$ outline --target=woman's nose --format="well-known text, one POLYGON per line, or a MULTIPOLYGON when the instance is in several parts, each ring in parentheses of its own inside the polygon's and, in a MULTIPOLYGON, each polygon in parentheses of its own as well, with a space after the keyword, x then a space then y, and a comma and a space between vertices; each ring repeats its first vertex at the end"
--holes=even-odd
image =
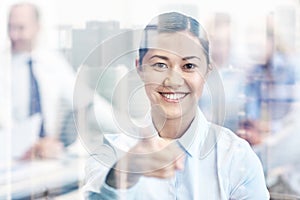
POLYGON ((164 86, 168 87, 175 88, 181 87, 184 83, 184 79, 181 72, 179 70, 171 69, 170 69, 164 81, 164 86))

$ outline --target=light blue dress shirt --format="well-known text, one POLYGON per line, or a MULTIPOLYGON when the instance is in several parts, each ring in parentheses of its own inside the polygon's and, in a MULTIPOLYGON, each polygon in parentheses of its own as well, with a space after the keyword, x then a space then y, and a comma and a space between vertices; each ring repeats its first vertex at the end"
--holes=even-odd
MULTIPOLYGON (((175 177, 168 179, 161 179, 149 177, 141 177, 137 184, 128 189, 116 189, 109 186, 104 182, 109 169, 101 160, 92 158, 88 163, 87 168, 87 182, 85 186, 86 194, 86 198, 91 200, 98 199, 119 199, 154 200, 158 199, 171 200, 175 199, 186 200, 198 199, 211 200, 264 200, 269 199, 269 194, 265 183, 264 176, 261 164, 258 158, 246 141, 238 137, 228 129, 207 122, 201 111, 199 109, 197 114, 188 130, 177 142, 186 154, 184 170, 176 172, 175 177)), ((126 146, 130 147, 134 144, 134 140, 123 134, 120 136, 114 136, 110 142, 116 153, 118 148, 124 151, 126 146), (119 145, 123 143, 127 145, 119 145)), ((105 163, 112 166, 113 162, 109 163, 105 163)))

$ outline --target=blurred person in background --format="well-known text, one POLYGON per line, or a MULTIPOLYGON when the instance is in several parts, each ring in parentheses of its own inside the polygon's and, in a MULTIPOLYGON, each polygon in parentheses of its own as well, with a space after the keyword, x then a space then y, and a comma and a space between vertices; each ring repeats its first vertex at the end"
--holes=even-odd
POLYGON ((300 112, 299 99, 297 92, 297 87, 299 87, 299 58, 297 58, 297 53, 288 48, 283 44, 275 30, 273 13, 267 16, 266 44, 264 62, 252 66, 247 73, 245 91, 246 96, 245 113, 245 119, 241 121, 239 126, 238 135, 248 141, 261 160, 266 177, 269 183, 270 192, 282 193, 300 195, 299 185, 300 153, 299 145, 300 145, 299 123, 298 121, 300 112))
POLYGON ((255 145, 260 143, 264 137, 270 133, 275 134, 283 128, 282 121, 292 109, 292 105, 296 103, 297 100, 296 95, 295 88, 297 84, 297 64, 293 58, 293 54, 291 54, 280 40, 279 36, 275 34, 274 25, 274 18, 273 14, 267 15, 267 26, 265 52, 264 62, 254 65, 246 72, 245 93, 247 97, 245 107, 245 120, 240 122, 240 128, 239 132, 241 136, 248 140, 251 145, 255 145), (253 134, 246 134, 251 132, 253 134))
POLYGON ((214 76, 212 75, 208 76, 207 85, 209 86, 204 88, 203 94, 199 102, 199 106, 203 111, 207 118, 213 120, 213 118, 217 120, 215 123, 217 123, 235 132, 238 130, 239 120, 239 114, 243 106, 243 101, 245 74, 241 68, 234 63, 234 53, 233 51, 234 45, 232 41, 232 20, 229 14, 220 12, 214 14, 208 22, 208 31, 210 35, 211 47, 211 55, 214 67, 215 67, 220 77, 214 76), (222 87, 215 86, 218 78, 222 80, 222 87), (224 119, 217 116, 221 116, 220 112, 224 112, 224 119))
POLYGON ((101 126, 102 130, 98 130, 97 134, 101 135, 100 131, 107 130, 114 131, 113 118, 113 114, 111 110, 111 106, 102 96, 95 94, 93 90, 82 80, 77 80, 76 74, 71 66, 60 53, 55 51, 44 48, 42 43, 39 39, 41 28, 41 13, 36 5, 29 3, 19 3, 12 6, 11 7, 8 17, 8 34, 10 39, 11 47, 8 52, 2 55, 2 66, 3 78, 0 87, 0 92, 5 98, 1 99, 10 109, 1 112, 0 119, 3 119, 0 124, 1 132, 12 132, 11 136, 12 156, 19 159, 46 158, 52 158, 59 157, 64 152, 65 148, 72 144, 78 139, 77 134, 78 123, 76 119, 79 110, 84 112, 86 116, 83 123, 87 123, 92 127, 99 127, 98 121, 95 119, 94 112, 98 113, 96 118, 102 121, 101 126), (80 96, 74 97, 74 90, 75 86, 80 92, 80 96), (9 127, 7 118, 11 117, 12 127, 9 127), (73 98, 77 98, 74 103, 73 98))
POLYGON ((6 84, 2 84, 3 91, 6 90, 6 95, 4 96, 10 107, 9 113, 6 113, 6 117, 11 117, 11 129, 5 126, 5 122, 2 126, 2 130, 11 131, 11 152, 13 157, 19 159, 44 158, 50 158, 57 157, 63 152, 63 148, 73 142, 76 137, 75 127, 69 129, 70 132, 62 138, 62 132, 66 123, 66 119, 71 125, 73 121, 65 118, 73 116, 70 114, 72 106, 72 95, 75 78, 75 73, 71 67, 60 54, 39 47, 38 40, 41 27, 41 18, 39 10, 36 6, 30 3, 19 3, 12 6, 9 12, 8 19, 8 31, 11 47, 5 55, 6 64, 1 67, 3 72, 6 72, 10 80, 6 80, 6 84))

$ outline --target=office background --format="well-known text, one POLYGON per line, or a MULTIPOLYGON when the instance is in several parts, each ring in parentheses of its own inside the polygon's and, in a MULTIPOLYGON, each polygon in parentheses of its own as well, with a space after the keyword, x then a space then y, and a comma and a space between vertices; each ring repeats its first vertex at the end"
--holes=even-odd
MULTIPOLYGON (((41 46, 60 51, 76 72, 82 64, 98 66, 101 65, 101 59, 90 54, 97 46, 114 35, 122 33, 129 30, 142 28, 146 24, 158 13, 165 11, 179 11, 184 12, 198 19, 210 33, 211 29, 214 34, 211 22, 218 17, 225 18, 230 18, 230 38, 231 42, 230 53, 231 64, 240 69, 246 69, 254 63, 259 63, 263 62, 264 49, 267 41, 265 36, 267 28, 266 18, 271 12, 275 16, 274 21, 276 27, 275 32, 281 36, 281 41, 287 49, 297 56, 300 51, 300 0, 253 0, 251 1, 225 0, 174 0, 172 1, 164 0, 140 1, 136 0, 113 0, 109 1, 81 0, 76 1, 66 0, 57 0, 49 1, 31 0, 31 2, 39 6, 42 16, 42 33, 39 39, 41 46)), ((0 49, 6 49, 9 43, 7 33, 7 14, 9 10, 9 6, 20 1, 12 0, 2 0, 0 8, 0 41, 1 39, 0 49)), ((105 87, 97 88, 99 93, 110 101, 111 94, 110 88, 115 86, 113 81, 117 81, 118 77, 107 77, 105 87)), ((134 55, 132 55, 127 58, 121 59, 114 65, 126 64, 126 67, 132 68, 134 55)), ((97 81, 98 77, 91 71, 87 76, 87 83, 97 81)), ((132 45, 132 40, 126 40, 123 45, 132 45)), ((145 106, 140 101, 136 101, 138 106, 145 106)), ((118 102, 114 102, 121 108, 118 102)), ((116 75, 119 73, 111 73, 116 75)))

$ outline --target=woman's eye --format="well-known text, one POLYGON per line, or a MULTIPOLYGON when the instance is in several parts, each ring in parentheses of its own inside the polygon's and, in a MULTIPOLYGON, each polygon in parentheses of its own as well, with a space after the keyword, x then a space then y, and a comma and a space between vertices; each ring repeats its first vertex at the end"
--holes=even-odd
POLYGON ((151 66, 162 69, 167 68, 167 65, 164 63, 156 63, 151 66))
POLYGON ((187 63, 189 64, 186 64, 182 67, 185 69, 190 70, 196 68, 196 65, 191 63, 187 63))

